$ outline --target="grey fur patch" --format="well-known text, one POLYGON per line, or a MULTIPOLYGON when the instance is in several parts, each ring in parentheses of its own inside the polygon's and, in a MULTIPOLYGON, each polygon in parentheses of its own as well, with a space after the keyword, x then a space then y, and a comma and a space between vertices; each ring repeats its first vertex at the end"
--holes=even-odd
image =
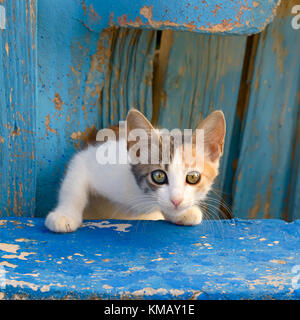
POLYGON ((135 165, 131 165, 131 170, 139 187, 143 190, 144 193, 148 193, 150 190, 155 191, 160 187, 160 186, 151 182, 149 178, 151 172, 157 168, 157 165, 154 166, 150 165, 141 164, 137 164, 135 165))
MULTIPOLYGON (((168 176, 168 172, 169 166, 172 161, 173 161, 174 157, 175 150, 174 149, 174 140, 172 136, 171 137, 169 146, 163 146, 170 149, 170 163, 162 164, 162 144, 160 140, 159 147, 159 164, 137 164, 131 165, 131 170, 139 187, 143 190, 144 193, 148 193, 150 191, 155 191, 161 187, 162 186, 157 184, 153 182, 152 181, 150 175, 154 170, 160 169, 164 171, 165 171, 168 176)), ((150 144, 148 144, 149 150, 149 156, 150 154, 150 144)), ((149 163, 150 161, 150 156, 149 158, 149 163)))

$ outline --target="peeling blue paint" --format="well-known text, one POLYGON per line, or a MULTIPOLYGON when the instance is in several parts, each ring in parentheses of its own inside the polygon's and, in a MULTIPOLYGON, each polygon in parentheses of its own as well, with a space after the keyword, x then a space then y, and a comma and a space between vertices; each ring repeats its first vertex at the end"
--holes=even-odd
POLYGON ((300 220, 289 223, 279 220, 260 220, 252 221, 242 220, 204 221, 201 225, 193 227, 181 227, 162 221, 124 221, 112 220, 99 222, 88 221, 77 232, 68 234, 53 234, 45 228, 43 219, 10 218, 0 221, 0 265, 6 269, 6 288, 0 290, 4 299, 23 297, 29 299, 69 298, 82 299, 92 298, 111 299, 132 298, 155 299, 300 299, 300 289, 295 281, 294 267, 300 264, 300 220))
POLYGON ((101 2, 94 0, 86 0, 82 2, 84 9, 84 15, 83 20, 90 30, 98 32, 109 25, 115 25, 125 27, 136 27, 160 29, 169 29, 194 31, 206 33, 239 34, 250 34, 262 31, 267 24, 271 21, 275 13, 275 10, 280 1, 276 0, 259 0, 255 1, 239 0, 224 1, 220 0, 201 1, 195 0, 167 1, 169 0, 137 0, 133 2, 130 0, 116 0, 110 1, 105 7, 101 2))

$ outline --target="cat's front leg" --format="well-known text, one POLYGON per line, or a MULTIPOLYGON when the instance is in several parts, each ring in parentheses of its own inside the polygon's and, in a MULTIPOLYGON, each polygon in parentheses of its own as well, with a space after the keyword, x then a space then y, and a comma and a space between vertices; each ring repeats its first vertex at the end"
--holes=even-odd
POLYGON ((89 185, 87 165, 84 160, 81 154, 79 153, 71 161, 59 192, 59 199, 57 207, 53 211, 49 213, 46 219, 45 224, 48 229, 54 232, 61 232, 61 233, 74 231, 79 228, 82 222, 83 212, 88 200, 88 190, 89 185))
POLYGON ((180 225, 191 226, 196 225, 201 223, 203 218, 203 214, 201 210, 198 206, 192 206, 185 211, 178 215, 174 215, 174 216, 169 215, 165 218, 168 220, 176 224, 180 225))

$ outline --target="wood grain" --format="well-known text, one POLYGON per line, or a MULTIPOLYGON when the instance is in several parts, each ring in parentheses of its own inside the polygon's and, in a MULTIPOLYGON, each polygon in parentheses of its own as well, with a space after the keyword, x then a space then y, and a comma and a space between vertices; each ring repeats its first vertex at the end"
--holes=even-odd
POLYGON ((35 123, 36 103, 36 30, 36 4, 34 0, 20 0, 8 1, 4 0, 1 4, 6 8, 6 29, 0 30, 0 112, 0 216, 33 216, 35 212, 36 190, 36 156, 35 143, 36 127, 35 123))
POLYGON ((293 30, 291 26, 292 15, 287 13, 286 7, 283 3, 281 10, 285 13, 279 15, 260 37, 255 63, 253 78, 251 82, 251 91, 246 114, 244 119, 241 151, 238 162, 235 180, 234 209, 236 215, 243 218, 283 218, 289 220, 299 218, 299 196, 300 192, 299 185, 299 175, 297 161, 299 162, 299 119, 299 92, 300 84, 299 80, 300 64, 299 54, 300 46, 300 31, 293 30))

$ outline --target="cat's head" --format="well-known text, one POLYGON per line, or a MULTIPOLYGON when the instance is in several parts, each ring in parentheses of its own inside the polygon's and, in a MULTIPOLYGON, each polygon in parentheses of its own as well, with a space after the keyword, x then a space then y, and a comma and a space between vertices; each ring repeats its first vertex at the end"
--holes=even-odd
POLYGON ((127 148, 132 150, 135 143, 128 138, 131 131, 135 129, 143 129, 147 134, 148 138, 145 144, 148 149, 150 155, 151 143, 156 143, 158 147, 152 149, 159 153, 159 162, 155 164, 151 164, 151 160, 149 157, 149 163, 143 163, 131 164, 132 172, 139 187, 157 209, 161 211, 167 218, 171 216, 178 215, 189 207, 196 205, 199 201, 204 200, 208 192, 211 188, 214 180, 218 174, 219 160, 222 155, 226 129, 225 119, 222 111, 217 111, 213 112, 204 120, 198 124, 197 129, 203 129, 204 135, 204 148, 200 149, 202 154, 194 154, 200 150, 195 147, 195 131, 190 144, 193 157, 202 157, 202 167, 197 162, 187 161, 182 151, 189 143, 183 142, 181 149, 174 144, 174 140, 170 139, 170 162, 166 164, 162 164, 162 131, 154 129, 150 122, 138 111, 134 109, 129 111, 127 118, 127 148))

